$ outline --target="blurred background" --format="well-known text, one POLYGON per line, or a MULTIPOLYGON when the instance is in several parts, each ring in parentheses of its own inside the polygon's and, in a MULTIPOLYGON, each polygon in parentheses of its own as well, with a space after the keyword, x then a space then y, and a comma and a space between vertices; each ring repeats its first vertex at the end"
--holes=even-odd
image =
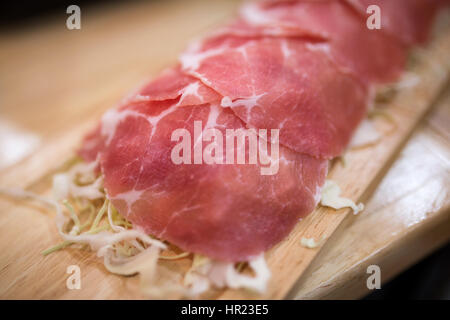
MULTIPOLYGON (((79 134, 83 132, 108 108, 114 106, 116 102, 145 79, 156 74, 162 69, 176 62, 177 56, 191 39, 220 24, 235 13, 240 1, 236 0, 212 1, 192 0, 116 1, 96 0, 71 2, 54 0, 26 1, 2 1, 0 11, 0 146, 0 172, 57 139, 66 139, 65 133, 80 127, 79 134), (81 7, 81 30, 68 30, 66 26, 66 9, 71 3, 81 7), (12 142, 15 147, 7 149, 12 142), (4 150, 17 150, 13 153, 4 150)), ((417 257, 426 258, 416 264, 414 260, 393 274, 394 279, 383 285, 382 289, 365 296, 365 299, 450 299, 450 246, 441 241, 430 246, 417 257)), ((355 297, 361 295, 359 290, 355 297)))

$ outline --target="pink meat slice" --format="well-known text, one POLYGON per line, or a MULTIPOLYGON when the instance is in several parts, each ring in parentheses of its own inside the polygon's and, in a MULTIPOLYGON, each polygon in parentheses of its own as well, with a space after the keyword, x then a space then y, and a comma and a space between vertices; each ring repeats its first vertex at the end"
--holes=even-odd
POLYGON ((221 98, 220 95, 205 85, 197 79, 182 72, 179 66, 178 66, 164 70, 157 78, 151 81, 138 90, 138 92, 133 94, 127 102, 152 101, 161 101, 179 99, 178 106, 203 104, 217 101, 221 98))
MULTIPOLYGON (((243 20, 252 25, 267 29, 274 28, 291 30, 297 28, 299 34, 308 35, 316 38, 320 36, 324 39, 328 39, 329 45, 326 51, 333 60, 340 66, 350 70, 359 77, 367 81, 380 83, 389 82, 397 79, 404 67, 406 59, 406 48, 394 37, 380 30, 369 30, 366 25, 366 20, 355 12, 351 7, 340 1, 288 1, 265 1, 249 4, 244 7, 241 15, 243 20)), ((256 30, 252 30, 248 35, 254 35, 256 30)), ((320 44, 317 49, 323 48, 320 44)))
POLYGON ((243 261, 268 249, 284 238, 300 218, 312 211, 317 203, 320 188, 324 181, 327 169, 327 161, 296 153, 280 145, 279 171, 274 175, 261 175, 261 164, 212 164, 174 164, 171 158, 171 152, 175 144, 170 138, 173 131, 178 128, 185 128, 194 138, 194 121, 202 121, 203 129, 215 128, 226 134, 225 129, 245 129, 245 124, 228 109, 209 104, 192 107, 177 107, 175 103, 159 102, 148 102, 127 106, 115 112, 115 119, 109 118, 110 123, 102 122, 108 129, 103 137, 106 142, 98 153, 106 191, 113 204, 121 214, 148 233, 170 242, 187 251, 199 253, 225 261, 243 261))
MULTIPOLYGON (((218 102, 223 97, 197 79, 182 72, 178 66, 165 70, 157 77, 140 88, 124 100, 118 108, 121 110, 130 106, 146 105, 153 102, 170 103, 175 103, 179 106, 190 106, 207 103, 218 102)), ((95 161, 98 153, 104 146, 104 138, 101 133, 101 125, 98 125, 95 129, 88 133, 85 137, 82 145, 78 152, 86 161, 95 161)))
POLYGON ((424 43, 428 38, 434 18, 440 7, 450 4, 449 0, 360 0, 345 0, 350 4, 357 9, 362 16, 367 17, 366 11, 369 5, 375 5, 379 6, 381 13, 381 28, 385 31, 398 39, 408 45, 413 45, 419 43, 424 43))
MULTIPOLYGON (((395 78, 404 63, 404 47, 393 42, 389 32, 367 31, 357 10, 364 1, 349 0, 345 1, 265 1, 253 8, 225 29, 191 47, 181 58, 182 65, 168 70, 126 99, 120 107, 105 114, 97 128, 87 136, 79 153, 87 161, 98 161, 107 195, 119 212, 139 228, 182 249, 225 261, 244 261, 274 246, 290 232, 299 219, 310 213, 316 205, 327 171, 328 159, 341 154, 356 127, 365 115, 368 97, 367 82, 380 82, 395 78), (178 142, 170 138, 176 129, 183 129, 190 134, 192 150, 201 143, 195 138, 194 121, 201 121, 203 133, 213 128, 226 137, 228 129, 239 129, 251 135, 258 129, 280 129, 280 137, 278 169, 274 175, 263 175, 261 170, 268 165, 260 162, 252 164, 208 164, 176 164, 171 155, 178 142)), ((402 38, 406 44, 423 38, 406 22, 402 22, 399 27, 386 24, 386 28, 401 29, 413 34, 402 38)), ((205 153, 211 144, 204 142, 199 148, 205 153)), ((221 158, 225 163, 228 156, 225 151, 221 158)), ((387 13, 396 6, 385 6, 387 13)), ((245 159, 251 158, 247 147, 245 159)), ((418 14, 412 6, 407 10, 418 14)))
POLYGON ((338 69, 321 50, 310 49, 309 44, 299 39, 273 38, 252 39, 231 37, 218 39, 213 37, 197 45, 181 57, 182 64, 186 72, 198 78, 223 96, 222 106, 231 108, 249 127, 260 128, 280 129, 280 143, 298 152, 329 159, 341 154, 358 124, 365 115, 368 97, 366 87, 350 73, 345 73, 338 69))

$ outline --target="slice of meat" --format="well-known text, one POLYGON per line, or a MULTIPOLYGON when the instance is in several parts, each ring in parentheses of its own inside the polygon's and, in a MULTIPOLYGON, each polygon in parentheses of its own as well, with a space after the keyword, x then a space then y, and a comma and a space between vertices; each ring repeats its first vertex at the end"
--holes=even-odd
POLYGON ((181 71, 179 66, 173 68, 167 69, 159 76, 155 79, 151 81, 130 96, 130 98, 126 100, 126 103, 136 103, 142 101, 162 101, 179 99, 178 104, 179 106, 203 104, 213 102, 220 100, 221 96, 198 80, 182 72, 181 71))
MULTIPOLYGON (((171 153, 177 141, 170 141, 173 130, 184 127, 194 138, 194 121, 202 121, 204 128, 217 128, 225 137, 227 129, 245 129, 244 123, 229 110, 216 105, 202 105, 194 107, 178 107, 174 104, 147 101, 146 105, 131 105, 115 112, 116 119, 109 118, 109 122, 102 122, 108 129, 103 131, 108 142, 99 154, 100 163, 108 196, 121 214, 148 233, 170 242, 187 251, 199 253, 225 261, 243 261, 268 249, 284 238, 300 218, 311 212, 317 203, 320 187, 324 182, 328 162, 293 152, 280 145, 279 171, 273 175, 261 175, 262 164, 175 164, 171 158, 171 153)), ((208 146, 204 142, 203 151, 208 146)), ((224 151, 224 162, 227 157, 224 151)))
MULTIPOLYGON (((297 28, 299 34, 308 35, 316 38, 320 36, 324 39, 328 39, 330 46, 328 52, 330 56, 339 66, 349 69, 359 77, 367 81, 381 83, 395 81, 403 70, 406 59, 406 48, 395 38, 380 30, 368 30, 365 19, 356 13, 351 8, 340 1, 284 1, 264 1, 256 3, 251 3, 245 6, 242 11, 242 18, 246 23, 266 29, 274 28, 291 30, 297 28)), ((254 30, 247 35, 255 35, 254 30)), ((244 31, 239 34, 244 36, 244 31)))
POLYGON ((364 85, 351 74, 342 72, 329 60, 323 50, 327 51, 327 44, 322 50, 310 49, 309 44, 297 39, 273 38, 249 39, 230 37, 211 38, 193 48, 181 57, 182 66, 186 72, 196 77, 222 95, 222 106, 231 108, 249 127, 280 129, 280 143, 296 151, 317 157, 332 158, 342 153, 356 127, 366 113, 367 91, 364 85))
MULTIPOLYGON (((242 261, 271 248, 288 234, 299 219, 312 211, 319 200, 320 189, 325 179, 329 158, 339 155, 347 144, 353 132, 365 114, 368 97, 366 82, 394 79, 400 70, 404 59, 404 50, 386 32, 368 31, 360 27, 365 19, 338 1, 265 1, 224 30, 190 48, 181 59, 183 66, 170 69, 126 99, 118 109, 107 112, 98 127, 86 139, 80 154, 87 161, 98 160, 108 198, 121 214, 147 233, 168 241, 187 251, 199 253, 224 261, 242 261), (279 155, 270 147, 270 163, 251 162, 250 143, 244 148, 227 143, 230 128, 255 138, 257 129, 280 129, 279 155), (181 153, 186 163, 174 159, 179 141, 172 137, 178 129, 188 134, 192 153, 181 153), (200 131, 206 134, 214 127, 216 147, 198 137, 200 131), (271 175, 261 174, 271 163, 277 170, 271 175), (241 151, 246 164, 235 162, 240 158, 234 154, 241 151), (214 158, 204 156, 214 148, 214 158)), ((259 138, 263 143, 275 139, 276 134, 266 136, 259 131, 259 138)))
POLYGON ((385 31, 408 45, 413 45, 419 43, 423 43, 427 40, 435 16, 438 10, 441 6, 450 4, 449 0, 359 0, 345 0, 350 4, 364 17, 368 17, 367 8, 371 5, 376 5, 380 7, 381 15, 381 28, 385 31))
MULTIPOLYGON (((190 106, 215 102, 219 102, 223 97, 197 79, 182 72, 178 66, 165 70, 157 77, 144 85, 124 99, 118 108, 120 110, 132 107, 145 106, 154 102, 160 102, 161 105, 170 104, 175 104, 180 107, 185 106, 190 106)), ((98 153, 105 145, 105 131, 102 135, 102 126, 99 125, 87 134, 80 149, 78 150, 78 154, 87 161, 95 161, 98 153)), ((112 110, 103 116, 104 120, 108 121, 108 117, 116 118, 116 111, 112 110)))

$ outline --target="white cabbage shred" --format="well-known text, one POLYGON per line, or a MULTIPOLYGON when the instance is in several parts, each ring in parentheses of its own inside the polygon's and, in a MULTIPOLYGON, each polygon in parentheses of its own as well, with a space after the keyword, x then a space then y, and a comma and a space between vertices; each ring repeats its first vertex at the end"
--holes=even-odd
POLYGON ((208 279, 211 284, 219 288, 227 287, 236 289, 239 288, 245 288, 258 293, 263 293, 266 288, 268 280, 270 279, 271 273, 264 259, 264 254, 261 254, 248 261, 249 266, 255 274, 255 276, 245 275, 239 272, 236 269, 234 264, 218 261, 213 261, 203 257, 203 261, 197 264, 194 270, 191 270, 190 279, 187 281, 191 281, 197 277, 208 279), (205 261, 204 259, 208 260, 210 261, 205 261))
POLYGON ((311 249, 317 248, 323 244, 325 240, 325 237, 323 237, 318 241, 317 242, 314 238, 310 238, 302 237, 301 240, 301 245, 304 247, 311 249))
POLYGON ((329 207, 333 208, 337 210, 348 207, 352 209, 355 215, 362 211, 364 209, 364 205, 362 203, 356 204, 351 199, 345 198, 340 196, 341 190, 337 183, 331 180, 326 180, 322 190, 321 198, 320 203, 323 206, 329 207))
POLYGON ((246 261, 255 275, 242 274, 238 269, 244 262, 237 264, 218 261, 196 254, 186 252, 176 255, 161 254, 169 245, 150 236, 140 229, 134 226, 117 212, 108 199, 103 189, 103 178, 96 173, 97 162, 88 163, 78 162, 67 171, 53 176, 53 200, 24 190, 10 189, 0 189, 0 192, 18 198, 29 198, 40 201, 56 209, 56 223, 58 231, 64 241, 53 247, 42 252, 46 255, 72 245, 84 246, 88 245, 90 249, 96 252, 97 256, 103 258, 106 269, 112 273, 127 276, 139 274, 141 291, 151 297, 162 298, 174 294, 185 297, 196 297, 211 288, 244 288, 259 293, 264 293, 270 276, 270 271, 267 266, 263 254, 246 261), (173 260, 185 258, 193 255, 192 265, 183 277, 178 273, 169 270, 158 263, 159 260, 173 260))
POLYGON ((364 119, 358 127, 353 136, 349 144, 349 148, 360 148, 378 143, 382 139, 382 134, 378 131, 374 125, 372 120, 368 119, 364 119))

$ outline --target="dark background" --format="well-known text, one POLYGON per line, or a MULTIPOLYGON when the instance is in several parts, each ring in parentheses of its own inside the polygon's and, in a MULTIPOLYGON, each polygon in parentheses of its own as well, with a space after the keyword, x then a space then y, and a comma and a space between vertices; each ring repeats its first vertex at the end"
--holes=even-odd
MULTIPOLYGON (((100 6, 109 3, 114 3, 121 2, 118 0, 79 0, 75 1, 57 0, 39 0, 35 1, 31 0, 26 1, 22 0, 4 1, 0 1, 0 28, 5 29, 25 28, 33 24, 38 17, 42 22, 42 18, 46 16, 50 17, 57 13, 66 12, 67 7, 72 4, 85 7, 90 6, 100 6)), ((130 2, 135 0, 126 0, 130 2)))
POLYGON ((381 290, 376 290, 365 298, 370 300, 387 299, 441 299, 450 300, 450 245, 447 245, 430 256, 401 274, 391 281, 382 285, 381 290))
MULTIPOLYGON (((450 244, 449 244, 403 273, 388 283, 384 284, 380 290, 376 290, 372 293, 364 298, 369 300, 386 299, 443 299, 450 300, 450 244)), ((56 13, 65 12, 67 6, 73 4, 87 6, 100 6, 106 3, 117 2, 121 2, 118 0, 91 0, 71 1, 53 0, 25 1, 1 1, 0 8, 0 28, 4 30, 32 27, 34 21, 39 17, 40 20, 46 16, 50 17, 56 13)), ((165 1, 163 0, 152 0, 155 1, 165 1)))

